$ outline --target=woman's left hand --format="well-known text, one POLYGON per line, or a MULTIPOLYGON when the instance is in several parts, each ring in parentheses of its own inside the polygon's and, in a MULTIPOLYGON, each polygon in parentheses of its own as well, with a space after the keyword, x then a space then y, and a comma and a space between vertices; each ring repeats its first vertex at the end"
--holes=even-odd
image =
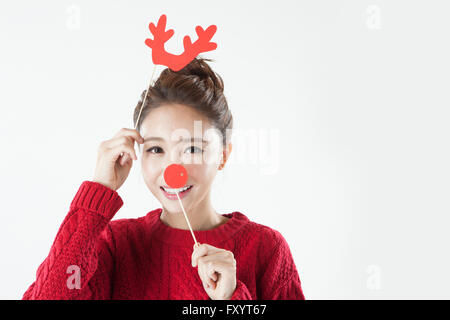
POLYGON ((194 244, 194 250, 192 254, 192 266, 195 267, 198 265, 198 273, 204 288, 209 297, 213 300, 230 300, 236 288, 236 261, 232 252, 206 244, 200 244, 197 248, 194 244))

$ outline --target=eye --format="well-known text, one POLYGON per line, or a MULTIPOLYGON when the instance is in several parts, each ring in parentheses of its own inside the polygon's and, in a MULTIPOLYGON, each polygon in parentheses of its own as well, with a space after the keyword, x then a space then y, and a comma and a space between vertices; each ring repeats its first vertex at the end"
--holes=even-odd
POLYGON ((146 150, 146 152, 155 153, 157 152, 151 152, 154 150, 161 150, 161 151, 163 150, 159 147, 155 147, 157 146, 153 147, 152 147, 146 150))
POLYGON ((188 150, 192 150, 193 148, 197 148, 196 149, 200 151, 196 153, 203 153, 203 150, 201 148, 194 146, 192 146, 188 148, 188 150))

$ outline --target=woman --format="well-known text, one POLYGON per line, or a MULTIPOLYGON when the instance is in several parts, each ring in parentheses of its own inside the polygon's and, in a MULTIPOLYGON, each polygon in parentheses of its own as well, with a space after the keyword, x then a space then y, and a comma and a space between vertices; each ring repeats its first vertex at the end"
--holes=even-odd
POLYGON ((149 91, 143 110, 141 100, 135 108, 134 121, 136 129, 122 129, 111 139, 100 143, 94 179, 83 182, 70 205, 70 209, 57 234, 48 256, 38 269, 36 280, 24 294, 23 299, 209 299, 215 300, 260 299, 304 299, 299 276, 287 243, 278 231, 251 221, 239 211, 219 215, 214 209, 210 199, 211 186, 218 170, 222 170, 231 152, 230 134, 233 121, 223 91, 224 85, 221 77, 211 70, 205 59, 197 58, 177 73, 166 68, 149 91), (123 203, 117 191, 127 178, 136 157, 134 142, 138 143, 141 154, 142 173, 147 187, 163 206, 137 219, 111 220, 123 203), (172 163, 181 163, 188 171, 187 189, 173 190, 166 185, 163 177, 164 169, 172 163), (175 192, 179 194, 197 240, 201 245, 192 247, 194 242, 175 192))

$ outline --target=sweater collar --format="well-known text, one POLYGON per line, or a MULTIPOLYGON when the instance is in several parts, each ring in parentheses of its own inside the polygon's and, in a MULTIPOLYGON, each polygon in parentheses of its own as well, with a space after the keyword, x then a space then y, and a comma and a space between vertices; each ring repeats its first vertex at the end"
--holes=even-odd
MULTIPOLYGON (((146 219, 151 227, 151 234, 159 240, 168 244, 189 247, 193 247, 194 243, 190 229, 186 230, 174 228, 167 225, 160 219, 161 214, 163 209, 161 207, 150 212, 146 215, 146 219)), ((197 242, 202 243, 207 243, 212 245, 222 243, 230 238, 245 225, 249 222, 249 219, 243 214, 237 211, 221 215, 230 219, 227 222, 215 228, 208 230, 193 230, 197 242)))

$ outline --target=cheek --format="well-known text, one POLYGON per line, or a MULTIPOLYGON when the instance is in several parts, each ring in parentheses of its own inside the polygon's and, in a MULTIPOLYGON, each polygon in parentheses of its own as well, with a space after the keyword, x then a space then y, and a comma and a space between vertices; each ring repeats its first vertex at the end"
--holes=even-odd
POLYGON ((209 166, 212 166, 217 165, 217 167, 219 166, 221 158, 221 153, 218 151, 220 151, 218 148, 214 149, 215 148, 210 148, 208 151, 203 154, 203 163, 209 166))
POLYGON ((212 183, 217 172, 215 165, 211 165, 203 164, 204 165, 191 166, 188 170, 188 175, 189 173, 191 179, 194 183, 198 183, 203 185, 207 185, 211 183, 212 183))
POLYGON ((163 170, 159 164, 154 162, 144 160, 141 164, 142 169, 142 173, 146 181, 151 182, 151 183, 158 182, 162 171, 163 170))

